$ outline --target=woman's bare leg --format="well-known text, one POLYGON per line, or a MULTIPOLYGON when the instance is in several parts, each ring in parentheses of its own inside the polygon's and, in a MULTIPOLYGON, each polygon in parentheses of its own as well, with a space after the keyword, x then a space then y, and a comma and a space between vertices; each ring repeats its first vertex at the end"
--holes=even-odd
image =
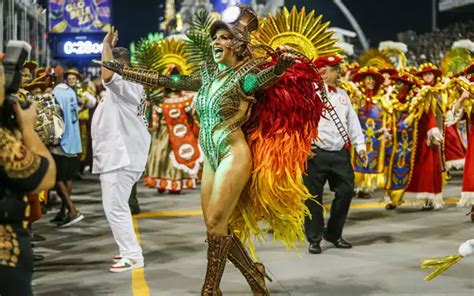
POLYGON ((207 160, 205 159, 203 163, 203 171, 201 181, 201 204, 204 217, 205 222, 206 220, 206 210, 208 206, 211 196, 215 173, 214 171, 207 160))
POLYGON ((250 148, 246 145, 241 145, 233 150, 231 155, 221 161, 215 173, 211 196, 205 209, 205 218, 207 230, 210 235, 228 235, 228 222, 237 205, 240 196, 250 177, 252 166, 250 148))

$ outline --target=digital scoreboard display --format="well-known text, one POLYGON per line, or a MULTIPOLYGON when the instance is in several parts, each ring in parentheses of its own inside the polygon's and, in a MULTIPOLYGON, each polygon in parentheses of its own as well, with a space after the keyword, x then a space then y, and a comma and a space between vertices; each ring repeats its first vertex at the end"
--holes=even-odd
POLYGON ((55 34, 51 36, 53 55, 56 58, 99 58, 101 54, 103 46, 102 41, 104 34, 55 34))
POLYGON ((50 33, 91 33, 106 32, 109 30, 111 22, 111 0, 49 0, 49 13, 50 33))

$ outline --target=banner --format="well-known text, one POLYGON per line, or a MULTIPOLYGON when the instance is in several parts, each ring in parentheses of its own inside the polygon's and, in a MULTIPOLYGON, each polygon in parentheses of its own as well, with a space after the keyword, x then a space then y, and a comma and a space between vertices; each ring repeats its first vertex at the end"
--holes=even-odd
POLYGON ((50 32, 55 33, 87 33, 106 32, 109 30, 111 21, 111 0, 49 0, 49 14, 50 32))

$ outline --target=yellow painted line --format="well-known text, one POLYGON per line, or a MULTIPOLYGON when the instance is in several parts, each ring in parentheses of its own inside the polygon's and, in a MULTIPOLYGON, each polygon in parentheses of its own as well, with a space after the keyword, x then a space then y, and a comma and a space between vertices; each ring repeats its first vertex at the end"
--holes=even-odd
MULTIPOLYGON (((198 216, 202 216, 202 210, 181 210, 179 211, 153 212, 141 213, 133 216, 133 220, 134 228, 139 244, 141 244, 141 239, 138 224, 138 219, 152 218, 161 217, 175 217, 198 216)), ((149 287, 145 278, 145 273, 144 268, 132 270, 132 288, 134 296, 150 296, 150 291, 149 287)), ((352 204, 350 208, 353 209, 368 209, 385 208, 385 202, 372 202, 370 203, 352 204)), ((445 198, 443 202, 447 205, 457 204, 460 198, 445 198)), ((403 205, 407 206, 416 205, 416 202, 408 202, 403 205)), ((323 206, 327 209, 331 209, 331 204, 326 204, 323 206)))
MULTIPOLYGON (((134 216, 135 219, 153 218, 162 217, 177 217, 198 216, 202 216, 202 210, 181 210, 179 211, 152 212, 142 213, 134 216)), ((385 208, 386 202, 370 202, 372 203, 351 204, 351 209, 370 209, 385 208)), ((447 205, 452 205, 457 204, 460 198, 445 198, 443 202, 447 205)), ((400 207, 408 206, 412 206, 416 205, 416 202, 407 202, 400 207)), ((331 204, 326 204, 323 206, 327 209, 331 209, 331 204)))
MULTIPOLYGON (((150 295, 150 291, 149 287, 145 278, 145 270, 144 268, 141 268, 137 269, 133 269, 132 272, 132 286, 133 296, 148 296, 150 295)), ((134 230, 136 234, 138 242, 141 246, 141 239, 138 225, 138 221, 134 216, 133 220, 134 230)))
POLYGON ((201 216, 202 214, 202 210, 183 210, 179 211, 175 211, 157 212, 152 212, 142 213, 134 216, 135 219, 151 218, 160 217, 171 217, 192 216, 201 216))
MULTIPOLYGON (((350 208, 353 209, 368 209, 385 208, 386 204, 385 202, 374 202, 370 203, 352 204, 350 208)), ((460 198, 446 198, 443 200, 446 205, 453 205, 458 203, 459 199, 460 198)), ((401 206, 399 207, 410 206, 415 206, 418 204, 415 202, 406 202, 401 206)), ((330 209, 331 205, 330 204, 326 204, 323 206, 327 209, 330 209)))

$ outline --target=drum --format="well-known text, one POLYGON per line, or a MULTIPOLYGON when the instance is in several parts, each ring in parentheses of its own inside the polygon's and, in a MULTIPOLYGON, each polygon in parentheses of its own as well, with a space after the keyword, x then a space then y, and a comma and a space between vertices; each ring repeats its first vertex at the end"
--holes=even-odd
POLYGON ((61 111, 60 107, 52 94, 41 94, 33 97, 38 102, 38 106, 37 110, 38 114, 38 118, 36 124, 35 129, 43 143, 48 146, 53 145, 51 146, 59 145, 61 137, 64 132, 64 122, 61 115, 61 111))

